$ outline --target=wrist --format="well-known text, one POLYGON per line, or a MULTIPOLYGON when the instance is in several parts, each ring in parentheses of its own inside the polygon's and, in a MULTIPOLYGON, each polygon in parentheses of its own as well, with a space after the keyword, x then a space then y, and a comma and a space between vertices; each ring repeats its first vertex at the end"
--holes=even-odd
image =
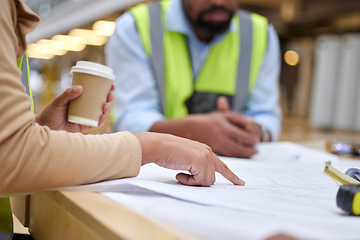
POLYGON ((156 136, 156 133, 142 132, 136 132, 132 133, 138 140, 140 144, 141 148, 142 156, 142 160, 141 165, 144 165, 156 161, 156 152, 158 148, 159 147, 155 148, 152 146, 157 146, 159 145, 158 140, 155 136, 156 136))
POLYGON ((35 115, 35 122, 42 126, 44 124, 41 123, 41 119, 40 115, 35 115))
POLYGON ((261 142, 270 142, 271 140, 271 135, 268 129, 262 125, 260 125, 261 129, 261 142))

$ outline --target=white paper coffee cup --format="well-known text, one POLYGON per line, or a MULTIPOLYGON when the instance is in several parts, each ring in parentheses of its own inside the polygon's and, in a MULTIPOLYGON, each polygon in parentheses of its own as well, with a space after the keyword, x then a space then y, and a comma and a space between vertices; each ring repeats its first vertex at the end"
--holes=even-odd
POLYGON ((101 114, 102 116, 103 105, 106 103, 108 94, 115 79, 115 76, 112 69, 104 65, 86 61, 78 61, 76 65, 71 68, 72 80, 72 85, 81 85, 83 88, 83 92, 81 96, 71 101, 69 105, 68 114, 68 121, 70 122, 93 127, 97 127, 101 114))

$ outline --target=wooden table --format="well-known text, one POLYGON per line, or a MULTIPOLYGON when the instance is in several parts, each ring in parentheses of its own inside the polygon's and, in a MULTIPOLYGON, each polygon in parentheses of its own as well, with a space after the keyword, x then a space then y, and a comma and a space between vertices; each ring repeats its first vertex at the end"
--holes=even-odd
POLYGON ((33 194, 26 197, 11 197, 14 213, 21 222, 30 229, 28 230, 36 240, 69 240, 74 239, 78 240, 101 239, 108 240, 115 239, 198 239, 188 234, 181 232, 168 225, 147 218, 98 193, 92 192, 62 191, 53 191, 33 194))
MULTIPOLYGON (((92 192, 64 191, 55 191, 34 194, 26 197, 15 197, 11 198, 14 213, 24 226, 28 226, 30 232, 36 240, 62 240, 77 239, 75 240, 87 239, 161 239, 197 239, 197 238, 167 225, 145 217, 110 199, 99 193, 92 192)), ((301 142, 304 145, 319 150, 325 150, 325 140, 309 140, 301 142)))

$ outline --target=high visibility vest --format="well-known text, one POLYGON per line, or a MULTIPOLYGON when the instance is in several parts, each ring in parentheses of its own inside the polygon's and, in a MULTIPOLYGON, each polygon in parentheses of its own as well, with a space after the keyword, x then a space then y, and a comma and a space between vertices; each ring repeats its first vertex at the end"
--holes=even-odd
MULTIPOLYGON (((9 198, 0 198, 0 232, 13 233, 13 221, 11 208, 9 198)), ((34 106, 30 85, 29 69, 28 56, 26 51, 25 55, 26 61, 27 78, 28 78, 27 84, 28 84, 27 88, 31 98, 31 106, 30 108, 33 113, 34 111, 34 106)), ((19 69, 21 70, 22 65, 23 61, 23 56, 17 63, 19 69)))
POLYGON ((207 112, 216 110, 216 100, 218 96, 226 96, 230 102, 232 110, 238 112, 242 111, 248 96, 254 88, 267 48, 267 36, 268 22, 266 18, 257 14, 240 10, 234 15, 232 22, 238 30, 226 33, 223 39, 212 47, 199 75, 194 81, 186 36, 180 33, 169 31, 162 26, 166 26, 166 14, 171 1, 163 0, 163 1, 147 4, 140 4, 129 10, 135 19, 138 32, 145 51, 151 62, 160 98, 160 108, 167 118, 178 118, 186 116, 190 113, 207 112))

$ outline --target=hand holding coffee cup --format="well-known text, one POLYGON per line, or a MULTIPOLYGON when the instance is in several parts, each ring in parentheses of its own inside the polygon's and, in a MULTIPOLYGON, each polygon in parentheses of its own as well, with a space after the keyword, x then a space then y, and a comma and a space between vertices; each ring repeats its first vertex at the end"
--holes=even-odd
POLYGON ((104 105, 107 101, 107 97, 112 87, 115 77, 111 68, 108 67, 101 64, 84 61, 78 61, 76 65, 72 67, 71 72, 73 76, 72 79, 72 85, 81 85, 83 88, 83 92, 80 97, 75 99, 70 102, 68 112, 68 121, 74 123, 87 126, 96 127, 98 126, 100 118, 102 114, 104 105))

